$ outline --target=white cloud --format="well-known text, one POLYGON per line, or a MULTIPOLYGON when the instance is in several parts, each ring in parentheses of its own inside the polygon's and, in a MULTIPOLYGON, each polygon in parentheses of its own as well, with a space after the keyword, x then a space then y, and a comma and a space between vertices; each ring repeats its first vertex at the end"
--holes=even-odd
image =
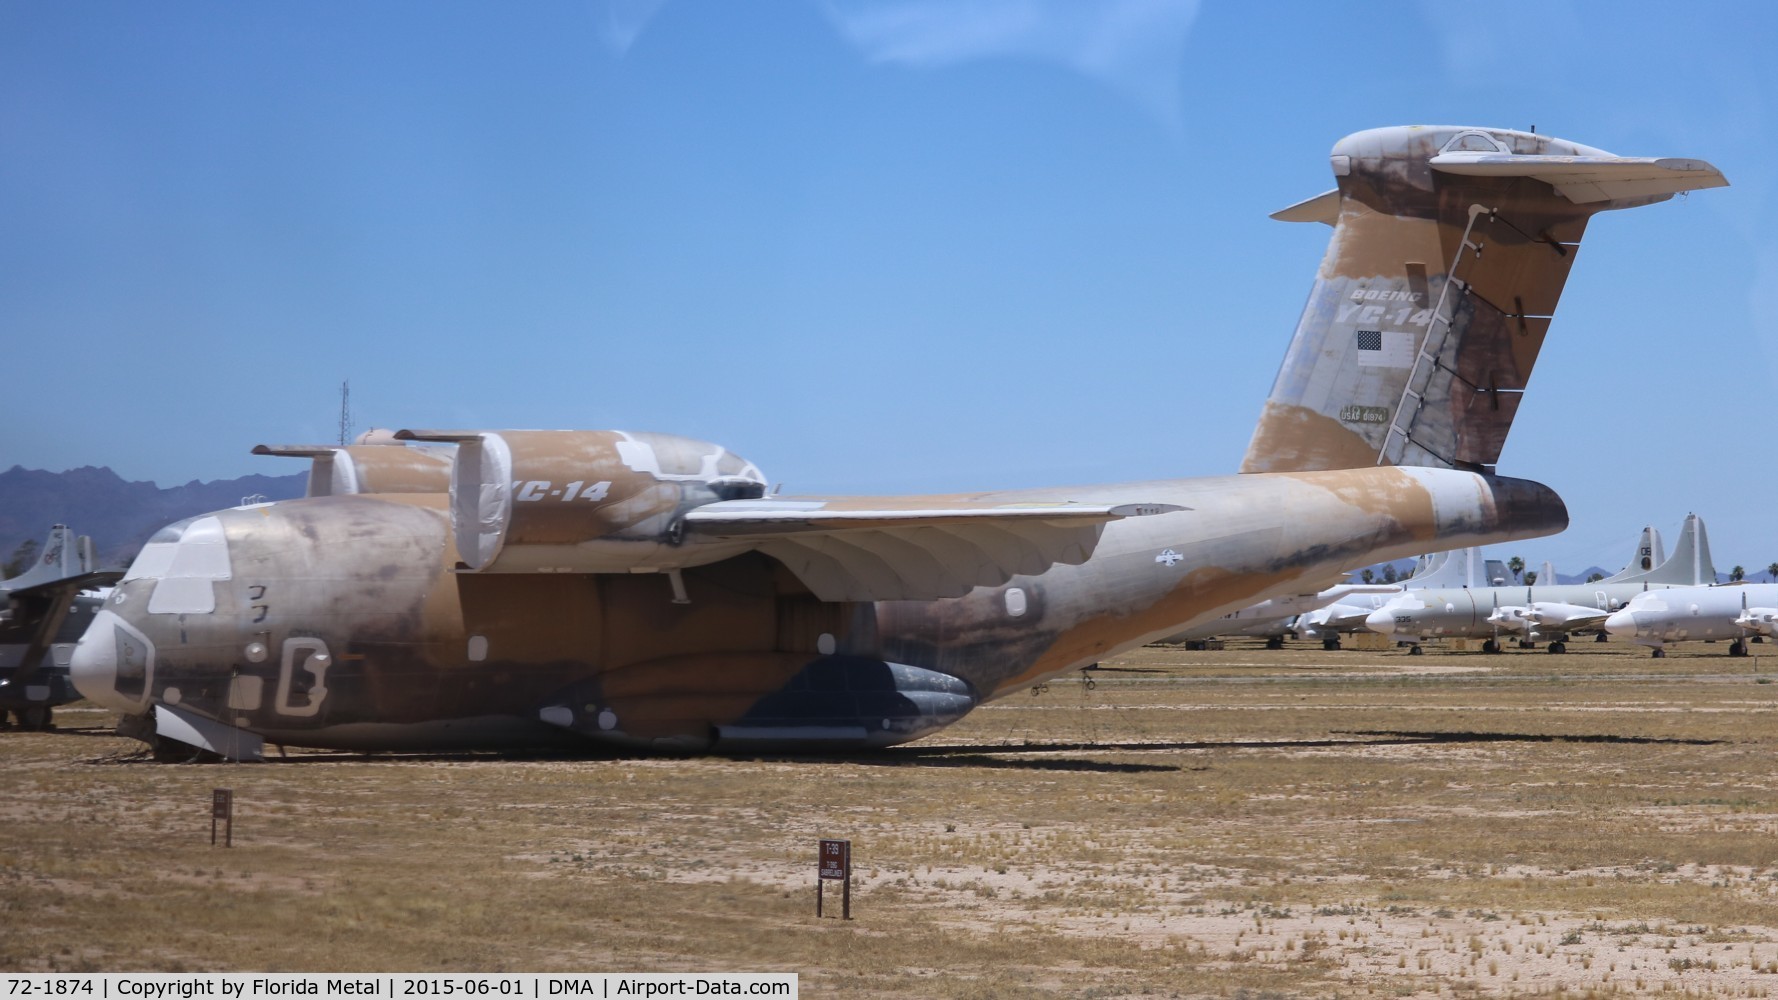
POLYGON ((998 57, 1024 58, 1058 64, 1098 81, 1138 104, 1170 127, 1178 126, 1181 97, 1179 74, 1185 44, 1200 0, 954 0, 822 0, 821 6, 840 33, 873 61, 928 68, 998 57))
POLYGON ((624 55, 646 27, 649 22, 667 0, 601 0, 594 8, 598 17, 597 29, 601 42, 619 58, 624 55))

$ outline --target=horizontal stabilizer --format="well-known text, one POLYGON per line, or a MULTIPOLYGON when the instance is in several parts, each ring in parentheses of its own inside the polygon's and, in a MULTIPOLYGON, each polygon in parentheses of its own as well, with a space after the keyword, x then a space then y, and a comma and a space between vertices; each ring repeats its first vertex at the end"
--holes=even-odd
POLYGON ((1057 563, 1080 564, 1092 554, 1104 523, 1121 518, 1176 512, 1186 508, 1168 504, 988 503, 950 496, 879 498, 794 498, 726 501, 705 505, 685 514, 686 533, 713 540, 747 541, 753 548, 783 563, 821 600, 832 601, 924 600, 961 596, 977 586, 1000 586, 1017 574, 1038 575, 1057 563))
POLYGON ((1429 161, 1434 170, 1457 175, 1500 178, 1527 177, 1549 184, 1574 204, 1649 198, 1657 199, 1681 192, 1729 185, 1718 169, 1701 159, 1541 155, 1455 151, 1438 154, 1429 161))
POLYGON ((1297 203, 1273 213, 1269 217, 1277 221, 1294 222, 1318 222, 1331 226, 1336 225, 1341 209, 1341 193, 1337 188, 1297 203))

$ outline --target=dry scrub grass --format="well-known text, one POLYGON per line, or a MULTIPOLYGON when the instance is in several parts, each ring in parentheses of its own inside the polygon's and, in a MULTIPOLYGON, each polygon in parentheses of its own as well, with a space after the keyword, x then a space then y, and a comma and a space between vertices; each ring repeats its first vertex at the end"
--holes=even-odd
POLYGON ((1704 644, 1656 661, 1640 650, 1576 643, 1570 655, 1264 650, 1250 644, 1205 654, 1150 648, 1105 665, 1092 691, 1071 680, 985 707, 935 739, 863 760, 668 760, 300 753, 263 765, 157 766, 108 733, 108 716, 95 710, 64 712, 62 734, 0 733, 0 969, 15 970, 780 970, 801 972, 804 995, 932 997, 1769 995, 1778 985, 1778 784, 1771 762, 1778 689, 1754 662, 1704 644), (814 841, 826 835, 854 841, 854 921, 813 918, 814 841), (236 848, 208 846, 208 790, 236 790, 236 848))

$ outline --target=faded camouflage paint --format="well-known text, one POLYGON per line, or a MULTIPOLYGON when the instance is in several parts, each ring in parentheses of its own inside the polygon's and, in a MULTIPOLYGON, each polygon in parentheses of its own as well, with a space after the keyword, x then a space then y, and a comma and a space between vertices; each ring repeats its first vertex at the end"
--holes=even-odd
POLYGON ((253 448, 253 454, 309 458, 311 463, 306 495, 311 497, 375 493, 444 493, 448 488, 455 455, 446 450, 434 448, 414 448, 384 444, 359 444, 344 446, 316 445, 262 445, 253 448))
POLYGON ((1483 469, 1496 463, 1591 214, 1663 200, 1665 195, 1575 204, 1541 181, 1526 177, 1477 177, 1435 171, 1429 161, 1449 144, 1482 135, 1515 154, 1610 156, 1602 151, 1554 138, 1507 130, 1448 127, 1402 127, 1363 131, 1339 141, 1332 154, 1341 202, 1335 232, 1241 469, 1245 472, 1343 468, 1376 463, 1483 469), (1472 205, 1490 209, 1472 220, 1472 205), (1422 350, 1436 360, 1419 362, 1422 350))
POLYGON ((495 574, 459 572, 443 497, 404 495, 314 498, 219 513, 233 556, 232 580, 218 582, 216 612, 202 616, 142 614, 155 580, 129 580, 114 608, 155 645, 151 700, 175 699, 180 708, 288 744, 355 748, 552 744, 569 731, 613 746, 706 749, 799 674, 827 662, 903 664, 959 680, 957 708, 902 718, 859 737, 862 745, 887 745, 923 735, 974 705, 1263 597, 1322 582, 1356 559, 1395 558, 1441 540, 1456 544, 1548 533, 1564 524, 1560 500, 1536 485, 1433 470, 1372 469, 1131 484, 1060 494, 1043 490, 981 495, 982 502, 1020 504, 1068 499, 1113 503, 1158 496, 1192 510, 1108 524, 1093 559, 950 600, 856 604, 818 602, 781 565, 755 552, 683 571, 689 603, 677 604, 663 574, 495 574), (293 642, 323 645, 333 660, 321 675, 279 654, 293 642), (1011 615, 1006 593, 1015 586, 1028 594, 1023 615, 1011 615), (245 676, 261 697, 229 702, 245 676), (552 706, 563 713, 557 726, 538 721, 539 710, 552 706), (244 654, 251 640, 270 651, 256 663, 244 654))
MULTIPOLYGON (((154 579, 133 580, 82 643, 94 697, 134 713, 156 703, 292 744, 362 748, 543 745, 571 738, 630 748, 873 747, 907 741, 950 723, 977 704, 1269 597, 1323 587, 1351 566, 1439 549, 1535 537, 1566 526, 1561 500, 1538 484, 1446 469, 1375 467, 1381 432, 1340 422, 1405 385, 1405 376, 1351 359, 1358 325, 1425 302, 1444 286, 1445 254, 1470 223, 1467 199, 1484 188, 1533 228, 1522 238, 1470 232, 1501 250, 1464 279, 1477 291, 1452 306, 1457 329, 1494 332, 1455 338, 1425 388, 1429 406, 1399 462, 1474 465, 1500 439, 1543 332, 1522 302, 1550 310, 1566 269, 1539 255, 1570 256, 1585 220, 1519 180, 1446 183, 1422 169, 1437 138, 1395 128, 1352 136, 1341 145, 1357 165, 1342 180, 1341 223, 1246 464, 1281 473, 952 497, 953 509, 1003 511, 1040 503, 1145 507, 1144 515, 1088 525, 1070 558, 954 598, 918 601, 818 601, 792 564, 765 554, 767 542, 686 536, 683 513, 734 496, 757 496, 764 477, 712 444, 621 432, 403 432, 406 437, 457 443, 450 496, 386 494, 307 499, 218 514, 234 562, 208 614, 147 613, 154 579), (1452 394, 1450 373, 1487 369, 1486 393, 1452 394), (1480 293, 1518 297, 1511 317, 1480 293), (1425 451, 1447 434, 1453 459, 1425 451)), ((931 507, 933 498, 821 499, 811 507, 881 511, 931 507)), ((1489 130, 1499 140, 1551 151, 1557 141, 1489 130)), ((799 532, 844 539, 840 525, 799 532)), ((190 578, 173 591, 195 602, 190 578)))

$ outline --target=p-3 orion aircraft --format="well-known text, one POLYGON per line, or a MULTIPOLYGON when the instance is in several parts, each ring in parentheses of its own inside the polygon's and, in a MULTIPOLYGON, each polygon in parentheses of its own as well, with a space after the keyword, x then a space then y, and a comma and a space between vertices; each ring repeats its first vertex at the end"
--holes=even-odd
POLYGON ((166 527, 147 545, 75 651, 72 671, 81 692, 125 715, 123 729, 164 748, 252 759, 274 744, 363 750, 580 745, 683 752, 836 751, 890 747, 934 732, 981 704, 1269 597, 1321 590, 1355 565, 1557 533, 1567 512, 1553 490, 1493 470, 1587 224, 1595 213, 1662 202, 1678 192, 1727 184, 1716 168, 1698 160, 1625 158, 1542 134, 1468 127, 1391 127, 1354 133, 1331 150, 1337 187, 1274 216, 1330 224, 1334 233, 1239 475, 1113 485, 903 497, 768 496, 762 472, 725 448, 660 433, 403 429, 394 444, 260 449, 314 458, 308 497, 217 512, 166 527))

